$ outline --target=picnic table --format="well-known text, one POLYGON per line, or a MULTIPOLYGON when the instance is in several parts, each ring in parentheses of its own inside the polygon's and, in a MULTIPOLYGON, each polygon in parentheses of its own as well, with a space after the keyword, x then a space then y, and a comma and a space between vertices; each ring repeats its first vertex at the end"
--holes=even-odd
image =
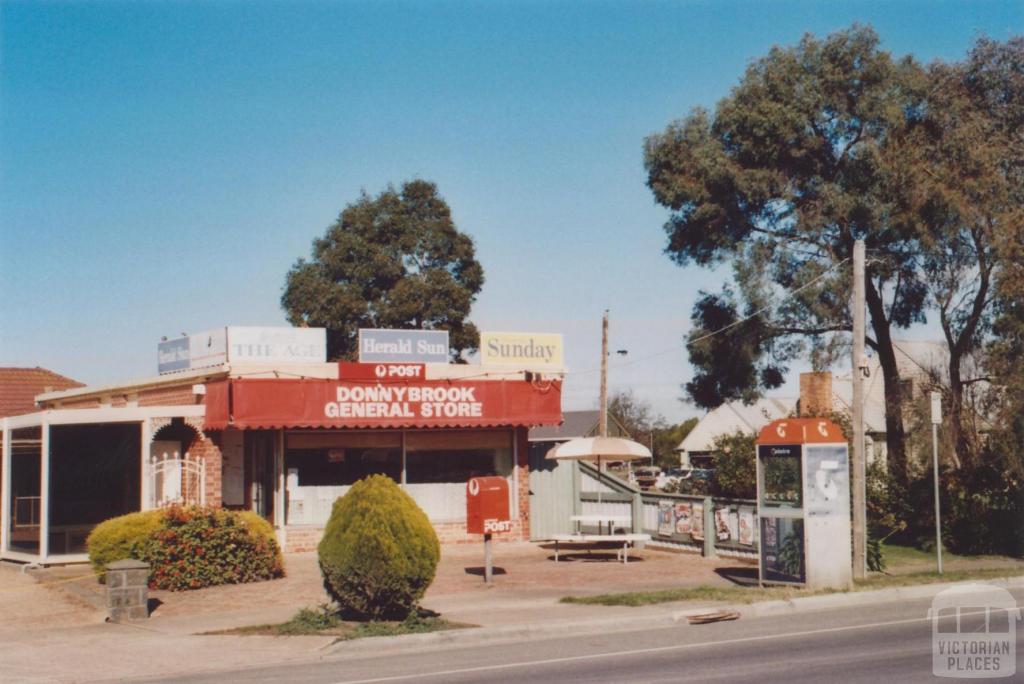
POLYGON ((578 532, 573 534, 559 534, 553 535, 547 540, 555 542, 555 563, 559 561, 560 545, 583 545, 588 547, 588 551, 595 546, 611 546, 617 549, 616 555, 617 559, 624 563, 628 563, 628 550, 634 543, 650 541, 652 537, 648 534, 632 533, 621 533, 591 534, 578 532))

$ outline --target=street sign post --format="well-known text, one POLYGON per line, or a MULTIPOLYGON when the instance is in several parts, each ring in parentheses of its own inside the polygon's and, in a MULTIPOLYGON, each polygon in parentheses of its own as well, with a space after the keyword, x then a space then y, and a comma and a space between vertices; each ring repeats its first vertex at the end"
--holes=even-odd
POLYGON ((938 426, 941 422, 941 393, 934 391, 930 394, 931 406, 931 414, 933 445, 934 495, 935 505, 936 547, 937 559, 937 572, 942 575, 942 551, 939 482, 939 473, 937 439, 937 432, 938 426))

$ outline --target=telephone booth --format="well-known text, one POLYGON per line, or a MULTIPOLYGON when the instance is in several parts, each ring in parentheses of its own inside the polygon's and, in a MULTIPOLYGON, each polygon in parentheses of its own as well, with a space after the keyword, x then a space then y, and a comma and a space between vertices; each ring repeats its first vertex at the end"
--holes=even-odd
POLYGON ((789 418, 774 421, 762 428, 757 440, 757 482, 760 535, 760 583, 804 585, 813 588, 845 588, 852 584, 852 552, 848 445, 840 428, 827 418, 789 418))

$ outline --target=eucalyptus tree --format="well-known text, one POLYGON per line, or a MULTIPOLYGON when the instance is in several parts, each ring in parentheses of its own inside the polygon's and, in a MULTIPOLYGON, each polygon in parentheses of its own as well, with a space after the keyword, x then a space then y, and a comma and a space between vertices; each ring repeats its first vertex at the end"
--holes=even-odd
POLYGON ((879 39, 871 28, 855 26, 819 40, 808 34, 794 47, 776 47, 754 62, 713 113, 698 108, 645 141, 647 182, 657 201, 672 211, 666 226, 667 255, 681 266, 731 264, 736 288, 704 293, 694 309, 695 326, 687 347, 698 374, 686 387, 693 401, 706 408, 734 398, 752 399, 760 390, 780 385, 790 362, 809 351, 817 365, 826 365, 849 340, 851 279, 849 265, 855 240, 864 239, 869 256, 866 291, 869 332, 867 343, 876 353, 884 375, 888 461, 897 482, 907 482, 902 390, 892 332, 923 320, 927 294, 917 225, 900 217, 902 163, 892 154, 923 117, 927 72, 909 56, 897 60, 879 47, 879 39), (705 333, 733 324, 727 334, 709 337, 705 333))

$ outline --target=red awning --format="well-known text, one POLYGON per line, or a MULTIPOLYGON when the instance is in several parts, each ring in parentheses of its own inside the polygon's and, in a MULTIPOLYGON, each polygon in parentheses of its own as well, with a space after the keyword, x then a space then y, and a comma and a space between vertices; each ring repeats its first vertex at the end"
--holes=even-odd
POLYGON ((315 379, 231 379, 207 383, 205 430, 219 430, 229 427, 244 429, 307 428, 422 428, 503 427, 557 425, 561 423, 561 381, 532 382, 521 380, 435 380, 374 383, 315 379))

